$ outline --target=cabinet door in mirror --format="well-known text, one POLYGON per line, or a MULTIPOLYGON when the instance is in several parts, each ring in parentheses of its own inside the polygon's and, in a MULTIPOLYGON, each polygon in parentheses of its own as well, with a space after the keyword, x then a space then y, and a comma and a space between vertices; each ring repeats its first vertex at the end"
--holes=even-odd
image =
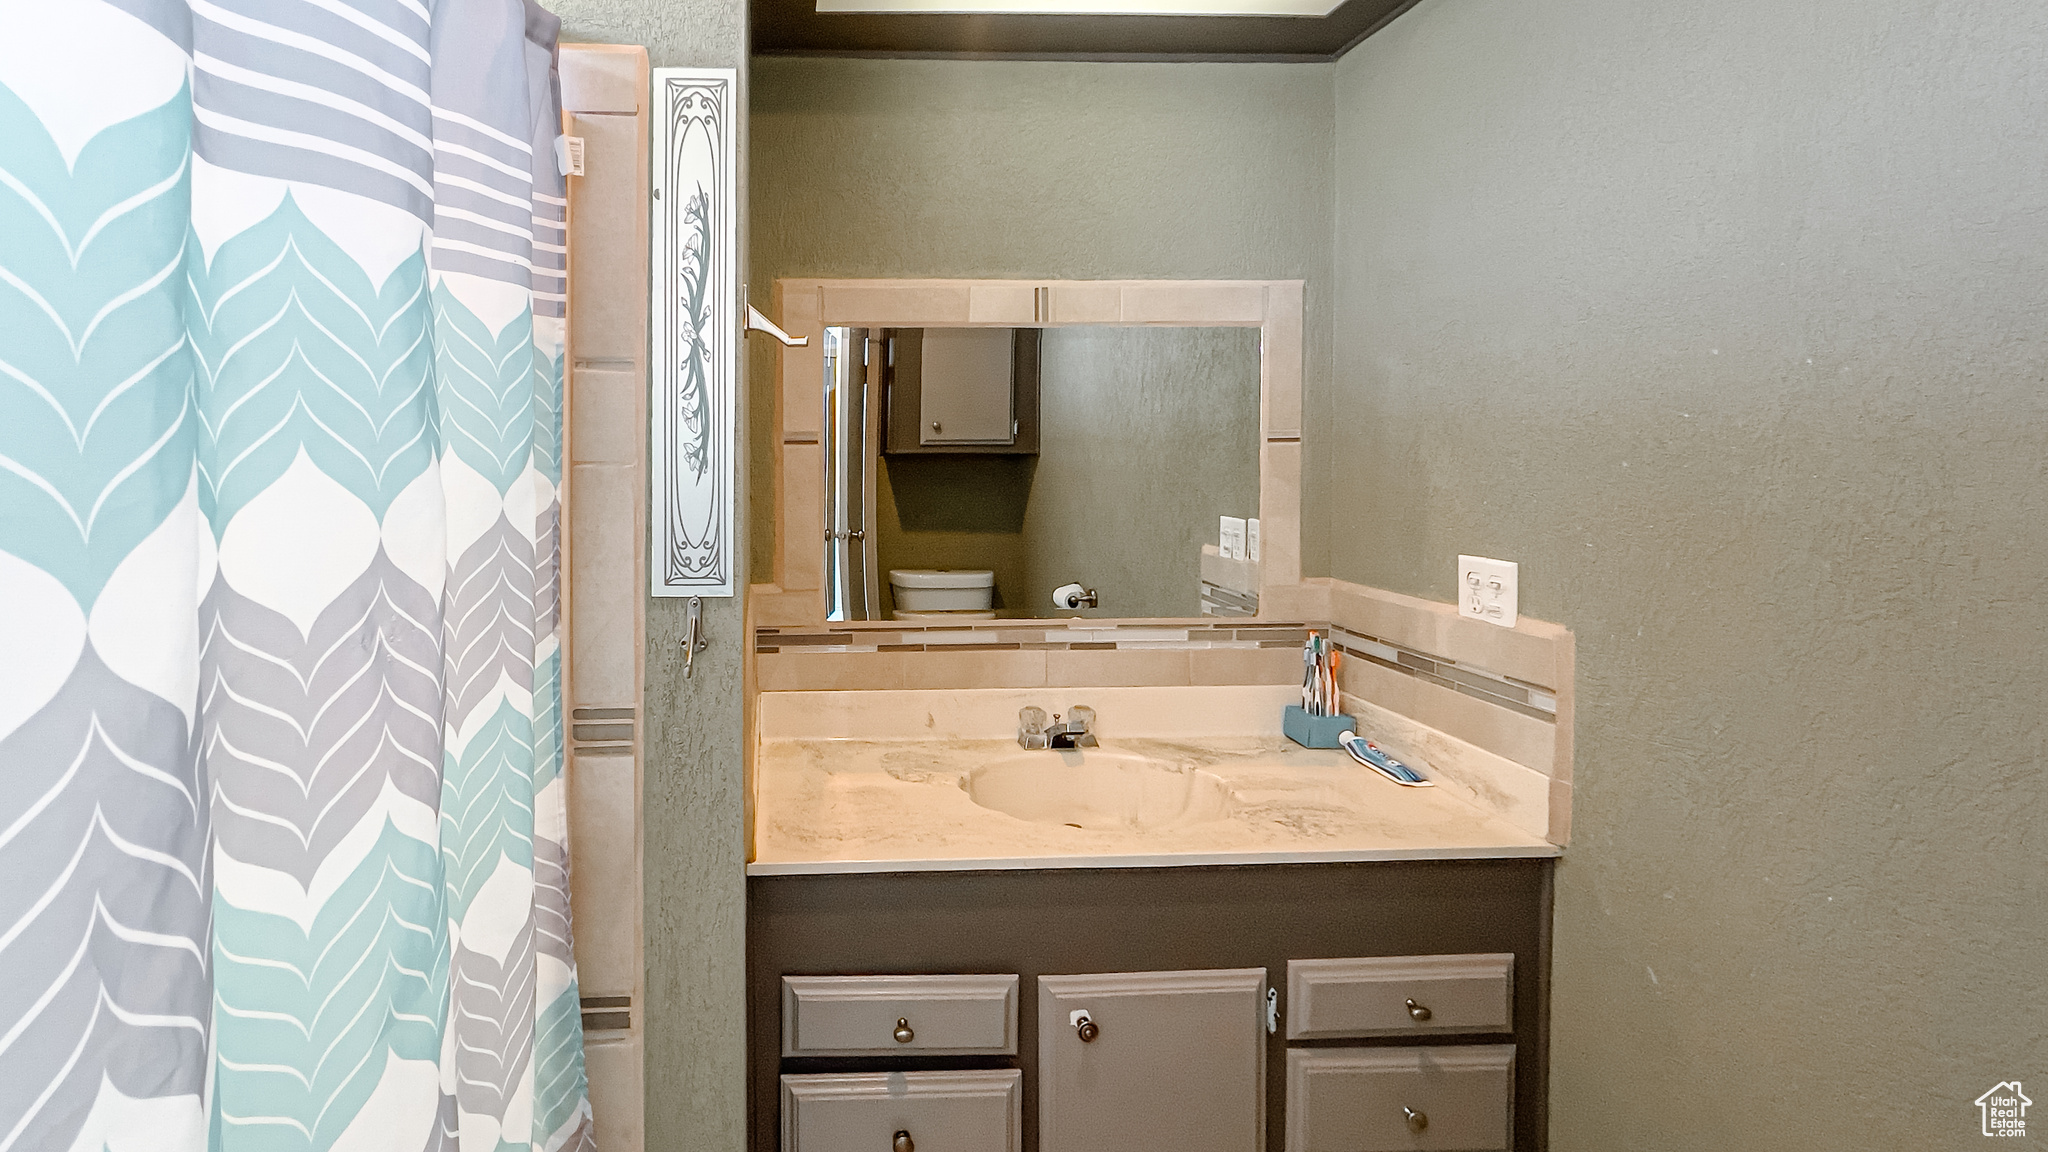
POLYGON ((1257 1152, 1262 1143, 1265 1086, 1264 969, 1047 976, 1038 977, 1039 1145, 1041 1152, 1257 1152))
POLYGON ((918 437, 921 446, 940 445, 1006 447, 1015 444, 1018 430, 1015 417, 1014 334, 1008 329, 924 329, 918 437))

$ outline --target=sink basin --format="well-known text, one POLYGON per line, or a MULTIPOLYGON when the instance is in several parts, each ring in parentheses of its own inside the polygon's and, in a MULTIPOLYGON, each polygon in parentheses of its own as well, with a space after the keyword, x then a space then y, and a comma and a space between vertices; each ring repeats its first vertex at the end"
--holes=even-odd
POLYGON ((1019 752, 968 772, 960 784, 975 804, 1027 821, 1106 831, 1156 831, 1225 818, 1230 808, 1230 790, 1221 778, 1187 764, 1179 765, 1124 752, 1085 750, 1019 752))

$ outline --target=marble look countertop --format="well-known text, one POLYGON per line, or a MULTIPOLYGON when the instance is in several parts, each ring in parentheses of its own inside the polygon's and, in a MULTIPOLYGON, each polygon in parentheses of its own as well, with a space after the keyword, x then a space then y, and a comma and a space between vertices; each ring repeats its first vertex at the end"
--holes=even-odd
POLYGON ((975 804, 961 784, 969 770, 1021 753, 1014 740, 934 739, 768 739, 758 749, 753 875, 942 870, 1134 867, 1555 856, 1561 849, 1439 788, 1402 788, 1355 764, 1340 750, 1306 750, 1280 736, 1205 737, 1198 744, 1152 739, 1104 740, 1103 752, 1132 754, 1213 773, 1230 788, 1228 811, 1218 819, 1156 830, 1090 829, 1027 821, 975 804))

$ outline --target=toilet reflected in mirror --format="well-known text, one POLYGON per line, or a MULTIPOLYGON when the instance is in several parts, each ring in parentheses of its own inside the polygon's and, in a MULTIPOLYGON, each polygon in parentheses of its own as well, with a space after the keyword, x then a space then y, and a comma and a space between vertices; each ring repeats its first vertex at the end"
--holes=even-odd
POLYGON ((890 618, 931 624, 993 619, 994 571, 987 569, 889 569, 888 574, 892 605, 890 618))

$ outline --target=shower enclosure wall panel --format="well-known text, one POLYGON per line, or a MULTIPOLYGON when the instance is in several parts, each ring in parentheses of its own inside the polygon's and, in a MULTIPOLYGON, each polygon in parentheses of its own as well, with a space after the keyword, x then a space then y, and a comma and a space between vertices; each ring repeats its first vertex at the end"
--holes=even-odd
POLYGON ((565 705, 569 712, 568 807, 574 942, 585 1030, 585 1059, 597 1139, 606 1152, 640 1152, 644 1145, 644 994, 641 806, 647 463, 648 172, 649 76, 646 50, 635 46, 563 44, 560 53, 567 135, 583 140, 584 174, 569 177, 570 276, 565 429, 567 455, 564 494, 565 705))

